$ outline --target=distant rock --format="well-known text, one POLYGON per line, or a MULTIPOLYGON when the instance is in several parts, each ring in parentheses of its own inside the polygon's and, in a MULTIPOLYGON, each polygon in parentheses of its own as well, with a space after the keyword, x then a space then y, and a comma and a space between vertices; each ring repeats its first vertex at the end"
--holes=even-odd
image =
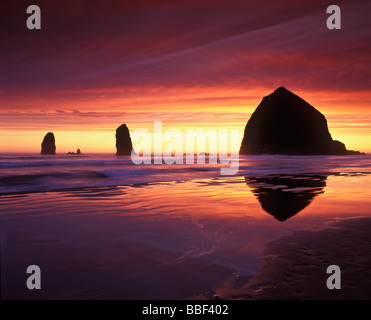
POLYGON ((42 142, 41 147, 41 155, 55 155, 56 153, 56 149, 54 133, 50 132, 46 134, 42 142))
POLYGON ((119 156, 131 155, 132 151, 133 148, 129 130, 125 123, 121 125, 121 126, 116 129, 116 148, 117 150, 116 155, 119 156))
POLYGON ((66 154, 71 155, 81 155, 81 153, 80 149, 77 149, 76 153, 74 152, 69 152, 66 154))
POLYGON ((240 149, 240 154, 276 154, 299 155, 359 155, 364 153, 347 150, 344 144, 338 141, 332 139, 328 129, 327 121, 323 114, 321 113, 308 103, 285 88, 281 86, 268 96, 264 97, 259 105, 251 116, 245 128, 244 135, 240 149))

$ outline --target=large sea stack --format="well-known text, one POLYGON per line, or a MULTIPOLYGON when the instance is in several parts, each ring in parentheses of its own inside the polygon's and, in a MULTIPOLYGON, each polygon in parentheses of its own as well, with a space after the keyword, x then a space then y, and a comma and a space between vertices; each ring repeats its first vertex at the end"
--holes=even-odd
POLYGON ((121 126, 116 129, 116 147, 117 151, 116 154, 118 156, 124 156, 131 155, 131 153, 133 148, 129 130, 125 123, 121 125, 121 126))
POLYGON ((52 132, 48 132, 45 136, 42 142, 41 147, 41 155, 54 155, 56 154, 56 150, 55 139, 54 135, 52 132))
POLYGON ((245 128, 244 135, 240 149, 240 154, 254 155, 259 154, 313 155, 358 155, 363 153, 347 150, 344 144, 336 140, 333 140, 329 132, 326 119, 323 114, 298 96, 289 91, 285 87, 280 87, 271 94, 264 98, 251 116, 245 128))

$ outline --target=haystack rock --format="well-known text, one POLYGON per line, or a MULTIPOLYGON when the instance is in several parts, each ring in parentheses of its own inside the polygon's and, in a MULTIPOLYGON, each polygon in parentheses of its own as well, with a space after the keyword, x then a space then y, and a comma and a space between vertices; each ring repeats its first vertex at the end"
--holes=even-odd
POLYGON ((125 123, 121 125, 121 126, 116 129, 116 148, 117 150, 116 155, 120 156, 131 155, 132 150, 133 148, 129 130, 125 123))
POLYGON ((328 129, 327 121, 323 114, 321 113, 308 103, 285 88, 281 86, 271 94, 264 98, 251 116, 245 128, 244 135, 240 149, 240 154, 276 154, 299 155, 358 155, 363 153, 347 150, 344 144, 338 141, 332 139, 331 135, 328 129))
POLYGON ((55 155, 56 153, 56 149, 54 133, 50 132, 46 134, 42 142, 41 147, 41 155, 55 155))

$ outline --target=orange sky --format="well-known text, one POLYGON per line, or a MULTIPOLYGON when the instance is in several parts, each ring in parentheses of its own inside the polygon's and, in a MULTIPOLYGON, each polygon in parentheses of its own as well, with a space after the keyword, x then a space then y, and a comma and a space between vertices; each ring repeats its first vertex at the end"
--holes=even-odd
POLYGON ((283 86, 303 98, 326 116, 332 137, 345 143, 348 149, 371 152, 371 95, 370 29, 369 14, 371 6, 367 1, 339 2, 342 12, 342 30, 330 31, 325 27, 327 2, 321 1, 311 4, 292 1, 273 2, 215 1, 211 3, 162 1, 158 2, 144 1, 139 5, 110 1, 99 1, 93 6, 82 0, 68 2, 59 8, 46 1, 39 1, 43 19, 42 30, 30 31, 25 28, 25 9, 23 4, 13 4, 1 11, 7 14, 2 20, 11 32, 4 37, 1 53, 0 96, 0 152, 39 152, 43 136, 50 131, 54 132, 59 154, 80 149, 84 152, 115 152, 114 130, 125 122, 131 131, 140 128, 152 130, 154 121, 162 121, 164 128, 239 129, 241 138, 247 121, 264 96, 283 86))
MULTIPOLYGON (((1 150, 9 152, 39 152, 41 141, 46 132, 51 131, 55 134, 57 146, 57 152, 64 153, 80 148, 85 152, 100 152, 115 153, 115 129, 122 123, 126 123, 132 132, 136 129, 146 129, 152 132, 153 128, 153 121, 162 121, 164 130, 171 128, 179 129, 184 133, 186 129, 205 129, 212 128, 216 130, 223 128, 240 130, 240 139, 242 139, 244 128, 251 114, 260 102, 263 96, 270 94, 270 91, 262 89, 253 92, 233 90, 211 89, 185 90, 179 89, 168 93, 165 89, 151 92, 143 96, 134 96, 125 99, 105 97, 80 102, 78 110, 69 108, 69 102, 64 105, 59 101, 55 106, 56 110, 49 111, 43 110, 36 112, 25 109, 12 113, 1 112, 1 150), (208 97, 212 91, 216 96, 208 97)), ((334 93, 293 91, 318 109, 326 116, 332 137, 345 143, 348 149, 367 151, 371 151, 371 116, 367 109, 370 104, 368 93, 359 92, 347 93, 337 92, 337 100, 331 99, 334 93)))

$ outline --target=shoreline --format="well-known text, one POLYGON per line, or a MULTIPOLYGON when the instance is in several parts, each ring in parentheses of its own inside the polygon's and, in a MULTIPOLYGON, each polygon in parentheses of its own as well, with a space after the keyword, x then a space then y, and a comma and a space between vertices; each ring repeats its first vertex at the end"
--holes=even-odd
MULTIPOLYGON (((220 182, 221 183, 231 182, 233 183, 237 180, 245 185, 245 178, 248 177, 252 179, 263 178, 279 177, 281 176, 290 178, 300 176, 309 178, 314 176, 356 176, 371 175, 371 171, 353 171, 345 172, 337 171, 339 172, 320 171, 315 173, 306 171, 300 172, 289 171, 285 172, 251 174, 247 173, 242 173, 229 176, 212 176, 194 177, 196 176, 188 177, 186 176, 182 179, 177 178, 159 179, 144 181, 143 182, 139 181, 135 182, 131 181, 118 183, 117 181, 112 181, 109 183, 99 185, 95 183, 101 179, 109 179, 109 176, 103 176, 96 181, 90 182, 91 184, 76 186, 57 188, 42 189, 26 190, 4 192, 0 192, 0 197, 5 196, 15 196, 32 194, 51 193, 56 193, 71 192, 85 190, 90 190, 94 192, 93 190, 123 188, 130 187, 147 186, 161 184, 165 184, 182 183, 204 181, 209 181, 210 185, 220 182)), ((49 176, 53 176, 52 172, 49 176)))
POLYGON ((67 297, 78 300, 82 291, 85 297, 131 299, 151 298, 164 299, 218 299, 223 300, 324 299, 371 298, 370 291, 367 287, 371 278, 369 267, 371 260, 371 223, 369 189, 371 176, 346 173, 325 181, 316 176, 286 176, 265 181, 257 179, 250 186, 242 176, 195 179, 175 183, 171 181, 109 187, 99 186, 80 188, 58 192, 27 193, 0 197, 2 201, 2 221, 1 232, 4 237, 3 248, 7 263, 4 267, 6 297, 29 297, 18 274, 24 274, 24 264, 39 264, 48 270, 44 282, 48 290, 38 297, 56 299, 67 297), (326 272, 329 265, 339 265, 342 272, 342 290, 327 290, 326 281, 329 276, 326 272), (286 213, 295 203, 300 210, 283 222, 270 212, 267 203, 273 203, 275 207, 286 213))

